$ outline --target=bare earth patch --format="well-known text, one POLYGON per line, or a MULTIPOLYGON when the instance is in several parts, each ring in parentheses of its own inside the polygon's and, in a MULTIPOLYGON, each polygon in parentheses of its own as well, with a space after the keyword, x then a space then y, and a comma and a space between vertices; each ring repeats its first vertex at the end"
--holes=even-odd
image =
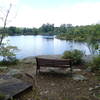
MULTIPOLYGON (((69 72, 65 71, 61 71, 61 69, 57 69, 51 70, 50 68, 48 73, 48 68, 46 71, 44 68, 42 72, 36 76, 35 74, 36 68, 36 66, 34 58, 30 58, 32 59, 25 59, 20 63, 17 65, 13 66, 9 66, 9 70, 12 69, 16 69, 20 70, 23 74, 27 73, 31 75, 34 79, 36 83, 36 88, 34 85, 34 81, 32 81, 32 79, 24 75, 24 76, 19 79, 21 79, 25 81, 29 81, 29 82, 33 83, 33 91, 32 91, 25 93, 15 99, 20 100, 100 100, 99 98, 97 98, 94 96, 93 95, 94 90, 93 90, 96 86, 100 85, 100 79, 99 81, 94 73, 85 71, 85 69, 78 70, 74 71, 73 75, 82 75, 87 79, 85 80, 75 80, 70 76, 69 72), (35 90, 37 91, 34 92, 34 90, 35 90)), ((74 67, 76 68, 79 66, 74 67)))

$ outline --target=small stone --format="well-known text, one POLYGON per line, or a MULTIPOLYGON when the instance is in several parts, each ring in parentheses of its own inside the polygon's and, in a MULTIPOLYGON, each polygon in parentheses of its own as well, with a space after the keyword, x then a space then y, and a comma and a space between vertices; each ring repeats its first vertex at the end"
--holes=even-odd
POLYGON ((30 98, 28 98, 28 100, 33 100, 30 98))
POLYGON ((93 76, 95 76, 95 73, 92 73, 93 76))
POLYGON ((96 89, 100 88, 100 85, 96 85, 98 86, 95 86, 95 90, 96 89))
POLYGON ((40 94, 41 95, 47 94, 48 92, 48 90, 44 91, 41 91, 40 94))
POLYGON ((43 95, 43 92, 41 90, 40 95, 43 95))
POLYGON ((48 90, 47 90, 43 93, 47 94, 48 92, 48 90))
POLYGON ((53 83, 51 83, 51 86, 55 86, 55 84, 53 83))
POLYGON ((10 70, 7 74, 7 75, 11 75, 12 76, 17 74, 21 74, 21 71, 17 69, 10 69, 10 70))
POLYGON ((77 88, 77 90, 80 90, 80 88, 77 88))
POLYGON ((93 71, 92 70, 91 68, 88 68, 84 71, 89 72, 93 71))
POLYGON ((20 70, 16 69, 10 69, 10 71, 6 74, 8 75, 16 78, 20 78, 23 77, 23 74, 20 70))
POLYGON ((82 70, 80 69, 73 69, 74 72, 80 72, 82 70))
POLYGON ((87 80, 87 78, 82 75, 73 75, 72 79, 73 77, 73 80, 78 80, 76 81, 80 80, 79 81, 87 80))
POLYGON ((91 91, 95 88, 90 87, 89 90, 90 91, 91 91))

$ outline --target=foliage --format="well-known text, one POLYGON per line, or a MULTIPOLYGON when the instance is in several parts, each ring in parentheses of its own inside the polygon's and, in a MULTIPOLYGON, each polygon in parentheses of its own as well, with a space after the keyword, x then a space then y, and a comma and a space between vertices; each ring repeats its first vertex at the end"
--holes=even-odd
POLYGON ((0 47, 0 56, 4 57, 3 58, 3 59, 0 63, 0 64, 4 65, 11 64, 15 64, 19 61, 16 59, 16 56, 15 51, 18 51, 18 48, 15 46, 9 46, 8 42, 6 43, 2 43, 0 47))
POLYGON ((0 100, 5 100, 5 95, 0 93, 0 100))
POLYGON ((60 35, 59 33, 57 37, 62 39, 62 37, 67 40, 83 41, 86 41, 88 37, 89 38, 90 38, 92 34, 92 37, 93 35, 92 40, 100 40, 100 24, 95 24, 97 25, 91 25, 83 26, 79 26, 69 27, 71 28, 67 27, 66 28, 66 32, 60 32, 60 35))
POLYGON ((52 34, 54 30, 54 24, 52 24, 46 23, 48 24, 44 24, 39 28, 40 32, 44 34, 45 33, 48 35, 52 35, 52 34))
POLYGON ((16 55, 12 52, 17 48, 13 46, 8 46, 4 47, 6 46, 1 46, 0 51, 0 55, 4 57, 4 59, 5 59, 10 56, 14 56, 16 55))
POLYGON ((100 71, 100 55, 96 55, 98 56, 93 57, 92 65, 92 69, 97 70, 99 69, 100 71))
POLYGON ((93 39, 94 37, 94 35, 92 33, 91 35, 87 37, 86 42, 87 42, 87 46, 92 56, 93 55, 98 54, 99 48, 99 42, 93 39))
POLYGON ((98 55, 93 56, 91 61, 87 63, 86 64, 86 65, 90 71, 95 72, 96 70, 96 75, 100 70, 100 54, 98 55))
MULTIPOLYGON (((4 16, 1 15, 0 18, 2 20, 3 24, 3 26, 0 30, 0 56, 4 57, 3 58, 3 62, 2 60, 1 63, 5 63, 3 64, 10 62, 14 62, 17 60, 15 59, 16 57, 15 58, 16 54, 14 53, 17 49, 18 51, 17 47, 13 46, 9 46, 8 43, 7 41, 7 43, 3 43, 3 41, 6 36, 8 32, 8 30, 7 29, 6 27, 8 19, 12 6, 11 2, 9 6, 9 7, 6 12, 4 11, 4 12, 2 11, 3 14, 5 12, 5 13, 4 16)), ((11 28, 9 29, 13 31, 10 31, 9 30, 10 34, 14 33, 18 31, 15 27, 10 27, 11 28)))
POLYGON ((8 57, 8 59, 6 60, 0 61, 0 65, 8 65, 6 66, 11 65, 15 65, 20 61, 15 57, 8 57))
MULTIPOLYGON (((79 26, 72 26, 72 24, 63 24, 59 26, 61 27, 55 27, 54 24, 52 24, 46 23, 48 24, 44 24, 40 27, 38 28, 32 27, 34 28, 26 28, 12 27, 13 26, 9 27, 6 27, 6 31, 8 34, 9 35, 42 35, 40 34, 45 35, 54 35, 56 34, 58 38, 68 40, 83 41, 85 41, 92 36, 93 36, 92 39, 93 40, 100 40, 100 24, 93 25, 79 26)), ((2 33, 3 28, 0 28, 0 33, 2 33)))
POLYGON ((63 54, 62 58, 67 59, 72 59, 73 60, 73 64, 79 64, 83 61, 82 58, 84 54, 82 51, 78 50, 74 50, 70 51, 65 51, 63 54))

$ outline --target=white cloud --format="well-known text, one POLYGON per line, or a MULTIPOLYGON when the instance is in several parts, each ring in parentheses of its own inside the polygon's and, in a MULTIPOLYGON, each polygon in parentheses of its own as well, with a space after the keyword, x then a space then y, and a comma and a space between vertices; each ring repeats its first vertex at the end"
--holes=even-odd
POLYGON ((59 26, 59 25, 64 23, 66 24, 70 23, 74 25, 81 25, 92 24, 98 22, 100 19, 100 12, 99 14, 100 7, 100 3, 80 3, 73 6, 70 6, 70 7, 66 5, 68 7, 63 6, 58 8, 54 7, 56 8, 40 9, 39 8, 37 9, 27 5, 22 5, 19 9, 18 13, 16 17, 9 25, 12 25, 20 27, 39 27, 44 23, 48 23, 46 22, 53 23, 57 26, 59 26))
POLYGON ((83 25, 96 23, 96 22, 100 20, 100 15, 99 11, 100 7, 100 3, 85 3, 83 4, 79 4, 73 7, 71 12, 73 12, 72 17, 73 18, 71 18, 73 23, 76 24, 81 24, 79 25, 83 24, 83 25))

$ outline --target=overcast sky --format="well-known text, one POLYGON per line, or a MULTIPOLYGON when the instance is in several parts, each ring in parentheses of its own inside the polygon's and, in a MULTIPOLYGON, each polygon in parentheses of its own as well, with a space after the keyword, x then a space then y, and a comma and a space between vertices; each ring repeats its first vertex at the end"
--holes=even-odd
MULTIPOLYGON (((1 10, 5 13, 5 11, 8 7, 9 9, 9 3, 12 2, 13 4, 9 18, 9 20, 7 24, 8 26, 25 27, 39 27, 43 24, 49 23, 51 24, 55 24, 55 26, 58 26, 62 24, 66 24, 81 25, 85 25, 99 23, 100 21, 100 0, 0 0, 0 17, 4 16, 1 10)), ((2 26, 1 20, 0 22, 0 26, 2 26)))

